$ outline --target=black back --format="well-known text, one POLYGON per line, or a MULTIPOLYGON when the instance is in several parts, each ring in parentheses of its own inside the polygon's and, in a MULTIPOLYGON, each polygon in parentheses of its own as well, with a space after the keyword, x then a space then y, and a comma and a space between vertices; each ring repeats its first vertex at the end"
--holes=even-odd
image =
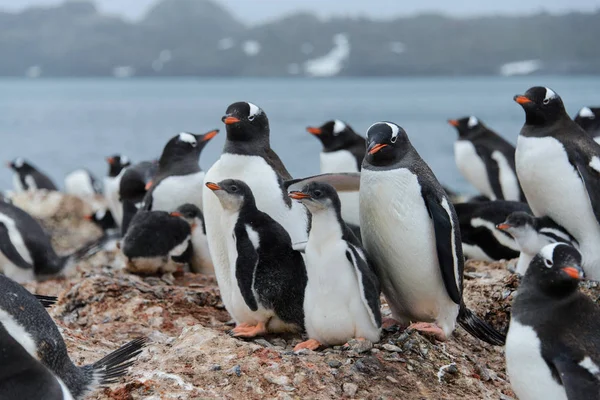
POLYGON ((574 119, 575 124, 576 123, 593 138, 600 136, 600 107, 583 107, 579 112, 574 119))
POLYGON ((95 213, 91 215, 91 221, 93 222, 104 231, 106 231, 117 228, 117 225, 111 212, 109 209, 102 209, 104 210, 99 210, 95 212, 95 213))
POLYGON ((22 185, 26 189, 30 189, 26 179, 27 176, 31 176, 34 180, 38 189, 45 189, 54 191, 58 190, 56 186, 48 176, 41 172, 35 167, 31 164, 25 161, 21 158, 18 158, 10 163, 10 167, 18 174, 22 185))
POLYGON ((141 206, 147 191, 146 186, 153 179, 156 174, 158 167, 157 163, 148 161, 144 161, 127 168, 120 180, 119 197, 123 205, 123 214, 122 231, 124 235, 129 225, 139 206, 141 206))
POLYGON ((319 139, 323 146, 323 152, 327 153, 342 150, 350 151, 356 159, 358 169, 360 170, 366 147, 366 142, 365 138, 354 131, 351 126, 344 122, 339 120, 332 120, 327 122, 318 128, 307 128, 307 130, 319 139))

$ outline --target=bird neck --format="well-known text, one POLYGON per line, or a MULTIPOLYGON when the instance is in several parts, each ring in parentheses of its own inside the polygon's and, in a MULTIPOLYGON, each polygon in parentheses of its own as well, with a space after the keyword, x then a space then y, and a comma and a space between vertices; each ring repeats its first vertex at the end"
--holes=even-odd
POLYGON ((341 222, 342 222, 340 213, 331 208, 327 208, 312 213, 311 226, 308 240, 313 243, 321 245, 331 240, 338 240, 342 239, 343 233, 341 222))

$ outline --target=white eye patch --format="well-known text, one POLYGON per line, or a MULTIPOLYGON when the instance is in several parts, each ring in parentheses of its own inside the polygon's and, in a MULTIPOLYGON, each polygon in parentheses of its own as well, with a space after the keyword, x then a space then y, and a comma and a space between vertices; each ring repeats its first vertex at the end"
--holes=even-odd
POLYGON ((553 253, 556 247, 557 246, 561 244, 562 243, 554 243, 544 246, 540 251, 540 255, 544 258, 544 262, 547 267, 551 268, 553 264, 553 253))
POLYGON ((95 215, 97 220, 101 220, 105 217, 106 213, 106 210, 98 210, 95 215))
POLYGON ((585 107, 581 109, 578 115, 581 117, 593 119, 595 118, 595 115, 589 107, 585 107))
POLYGON ((129 160, 127 156, 122 156, 120 157, 121 163, 121 164, 125 164, 129 163, 129 160))
POLYGON ((251 103, 247 103, 249 106, 249 116, 247 117, 253 117, 262 112, 262 110, 257 106, 251 103))
POLYGON ((334 123, 333 130, 333 134, 336 136, 340 134, 341 132, 345 130, 346 126, 347 125, 343 122, 339 120, 335 120, 334 123))
POLYGON ((197 141, 194 135, 187 133, 183 132, 179 134, 179 140, 190 144, 194 147, 197 143, 197 141))
POLYGON ((471 116, 468 121, 468 127, 471 128, 475 127, 476 126, 480 123, 479 122, 477 118, 473 116, 471 116))
POLYGON ((20 168, 23 167, 24 163, 24 159, 20 157, 15 160, 14 164, 16 168, 20 168))
POLYGON ((551 100, 557 97, 556 93, 552 90, 548 88, 546 88, 546 95, 544 99, 544 103, 548 103, 551 100))
POLYGON ((384 124, 388 126, 391 130, 392 132, 390 142, 395 143, 397 139, 400 130, 398 126, 394 124, 386 122, 377 122, 370 126, 367 130, 367 135, 373 127, 377 125, 384 124))

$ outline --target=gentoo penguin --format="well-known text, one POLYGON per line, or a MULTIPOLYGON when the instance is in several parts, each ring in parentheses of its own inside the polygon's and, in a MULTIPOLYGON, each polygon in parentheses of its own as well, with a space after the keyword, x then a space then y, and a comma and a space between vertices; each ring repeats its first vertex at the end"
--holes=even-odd
POLYGON ((106 209, 101 209, 91 214, 84 217, 95 224, 105 232, 110 232, 118 228, 110 210, 106 209))
POLYGON ((456 120, 448 120, 449 124, 455 127, 458 132, 458 138, 454 145, 455 159, 457 167, 463 176, 482 194, 492 200, 498 200, 525 201, 515 170, 515 147, 495 132, 491 130, 474 116, 471 116, 456 120))
POLYGON ((596 142, 600 143, 600 107, 583 107, 578 113, 574 120, 577 124, 593 138, 596 142))
POLYGON ((228 305, 227 310, 236 322, 236 326, 232 332, 235 337, 252 337, 270 332, 301 331, 304 327, 303 301, 307 278, 303 257, 300 252, 293 250, 290 236, 283 227, 267 214, 258 209, 251 189, 243 181, 227 179, 216 183, 206 181, 206 187, 213 191, 223 208, 222 224, 228 238, 229 259, 231 263, 228 271, 231 284, 231 291, 221 293, 224 304, 228 305))
POLYGON ((146 188, 148 192, 145 197, 143 206, 145 210, 166 211, 170 212, 182 205, 188 203, 196 205, 200 210, 202 206, 202 197, 205 172, 200 169, 199 164, 200 155, 203 149, 210 140, 218 134, 219 130, 214 130, 202 135, 183 132, 177 135, 168 141, 159 160, 157 174, 146 188))
POLYGON ((512 305, 510 325, 505 348, 507 372, 512 387, 519 400, 588 400, 600 398, 600 321, 600 309, 590 298, 578 291, 578 284, 583 275, 581 254, 570 245, 555 243, 544 247, 531 263, 519 287, 512 305))
POLYGON ((308 280, 304 297, 305 326, 309 340, 296 345, 295 351, 305 348, 315 350, 322 345, 330 346, 342 344, 353 338, 363 338, 373 342, 379 342, 381 332, 380 293, 379 281, 366 256, 361 244, 344 222, 341 216, 341 204, 335 188, 323 183, 315 182, 307 185, 300 191, 290 192, 290 197, 303 203, 312 215, 308 242, 305 249, 305 257, 308 280))
POLYGON ((141 210, 133 216, 127 232, 119 245, 126 259, 126 266, 127 270, 134 273, 146 275, 161 272, 173 272, 184 265, 190 262, 192 252, 191 233, 191 228, 188 222, 180 218, 181 214, 176 211, 172 214, 164 211, 151 211, 141 210))
POLYGON ((132 365, 132 359, 140 353, 147 340, 146 338, 140 338, 132 341, 93 364, 81 367, 75 366, 70 359, 63 339, 55 323, 40 302, 24 288, 7 277, 0 275, 0 325, 32 355, 54 373, 64 382, 75 399, 80 399, 99 386, 115 382, 117 378, 125 374, 128 367, 132 365))
MULTIPOLYGON (((338 120, 333 120, 327 122, 320 127, 308 127, 307 131, 315 136, 321 141, 323 148, 320 154, 320 169, 322 173, 359 172, 365 154, 366 144, 365 138, 358 134, 345 122, 338 120)), ((342 216, 346 222, 356 226, 360 224, 358 211, 359 207, 359 197, 358 192, 354 193, 340 193, 339 195, 342 206, 342 216)))
POLYGON ((578 241, 583 258, 583 267, 589 279, 600 280, 600 274, 600 191, 600 146, 567 115, 561 98, 551 89, 543 87, 533 87, 527 91, 525 95, 519 95, 514 98, 525 110, 526 120, 518 139, 516 154, 516 164, 518 176, 530 206, 535 216, 548 216, 567 231, 578 241))
POLYGON ((129 158, 123 155, 114 155, 106 158, 109 168, 108 175, 104 177, 103 188, 104 195, 109 209, 118 226, 120 227, 122 223, 123 213, 122 207, 119 196, 120 181, 125 169, 131 165, 129 158))
POLYGON ((508 216, 516 211, 530 212, 528 204, 519 202, 499 200, 483 202, 470 202, 454 204, 460 228, 463 255, 468 259, 484 261, 507 260, 519 257, 519 247, 511 235, 497 229, 497 225, 505 221, 508 216))
POLYGON ((177 208, 177 210, 170 215, 183 218, 191 227, 191 241, 193 250, 193 254, 190 261, 190 268, 193 272, 207 274, 214 274, 214 269, 208 247, 208 243, 206 235, 206 229, 202 212, 197 206, 187 203, 177 208))
POLYGON ((102 193, 102 188, 100 182, 86 169, 78 169, 68 174, 65 178, 65 192, 72 195, 85 198, 102 193))
POLYGON ((35 280, 43 280, 61 275, 74 265, 75 261, 89 250, 88 245, 66 256, 58 256, 52 246, 50 238, 36 220, 23 210, 11 204, 0 202, 0 272, 20 283, 35 280))
POLYGON ((102 237, 96 242, 96 246, 90 249, 86 255, 89 256, 99 251, 115 251, 117 248, 117 244, 121 237, 120 229, 118 228, 110 210, 106 209, 100 209, 94 213, 85 217, 85 218, 99 227, 103 233, 102 237))
POLYGON ((0 323, 0 397, 4 400, 18 400, 22 399, 33 400, 74 400, 65 383, 37 360, 35 354, 30 354, 26 348, 21 345, 17 339, 12 336, 2 323, 0 323))
POLYGON ((445 192, 428 166, 421 158, 410 142, 406 133, 399 125, 389 122, 377 122, 367 130, 367 154, 363 162, 360 180, 360 213, 363 244, 376 270, 393 317, 402 324, 419 321, 412 328, 432 333, 442 340, 451 334, 457 320, 463 328, 476 337, 489 343, 499 345, 503 344, 503 336, 469 310, 462 301, 464 264, 458 220, 454 209, 445 192))
POLYGON ((524 275, 532 259, 544 246, 554 243, 566 243, 578 249, 578 242, 565 229, 554 222, 551 218, 547 217, 536 218, 527 212, 514 212, 508 216, 506 220, 497 225, 497 229, 508 233, 514 238, 519 249, 520 253, 516 271, 519 275, 524 275))
MULTIPOLYGON (((249 186, 255 198, 257 208, 267 214, 283 227, 291 237, 292 243, 306 242, 308 218, 307 211, 303 205, 290 199, 284 185, 285 180, 291 179, 291 176, 280 159, 270 146, 270 132, 268 118, 264 111, 252 103, 238 102, 229 106, 222 120, 226 125, 227 135, 222 155, 206 173, 205 182, 219 182, 226 179, 239 179, 249 186)), ((209 188, 205 187, 203 197, 204 206, 203 210, 210 253, 213 260, 216 276, 225 307, 230 311, 235 306, 229 301, 236 286, 231 276, 230 267, 234 261, 230 259, 228 245, 232 235, 224 227, 226 214, 217 196, 211 193, 209 188)))
POLYGON ((150 161, 142 161, 125 169, 120 179, 119 186, 119 199, 122 211, 121 213, 122 217, 121 230, 123 237, 126 233, 132 218, 143 205, 143 201, 146 195, 149 184, 155 176, 157 171, 158 166, 156 162, 150 161))
POLYGON ((56 186, 49 177, 38 170, 32 165, 20 157, 8 164, 8 167, 14 171, 13 180, 14 188, 16 192, 31 191, 42 189, 56 191, 57 187, 56 186))

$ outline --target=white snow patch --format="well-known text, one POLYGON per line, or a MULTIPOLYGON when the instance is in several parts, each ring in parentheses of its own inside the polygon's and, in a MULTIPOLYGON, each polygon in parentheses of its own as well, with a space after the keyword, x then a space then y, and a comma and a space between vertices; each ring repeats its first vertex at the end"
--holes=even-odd
POLYGON ((256 56, 261 50, 261 44, 258 42, 254 40, 248 40, 243 43, 242 47, 244 52, 249 56, 256 56))
POLYGON ((406 44, 405 46, 402 42, 396 41, 394 42, 390 42, 389 44, 389 48, 391 52, 398 54, 404 53, 406 50, 406 44))
POLYGON ((334 48, 327 54, 321 57, 306 61, 304 65, 305 73, 310 76, 317 77, 329 77, 334 76, 340 73, 344 62, 349 58, 351 47, 347 35, 343 34, 338 34, 333 37, 334 48))
POLYGON ((226 37, 228 38, 223 38, 218 41, 217 48, 220 50, 228 50, 234 47, 235 43, 235 42, 232 38, 226 37))
POLYGON ((505 76, 523 75, 527 75, 532 73, 542 68, 542 62, 539 60, 524 60, 503 64, 500 68, 500 75, 505 76))

